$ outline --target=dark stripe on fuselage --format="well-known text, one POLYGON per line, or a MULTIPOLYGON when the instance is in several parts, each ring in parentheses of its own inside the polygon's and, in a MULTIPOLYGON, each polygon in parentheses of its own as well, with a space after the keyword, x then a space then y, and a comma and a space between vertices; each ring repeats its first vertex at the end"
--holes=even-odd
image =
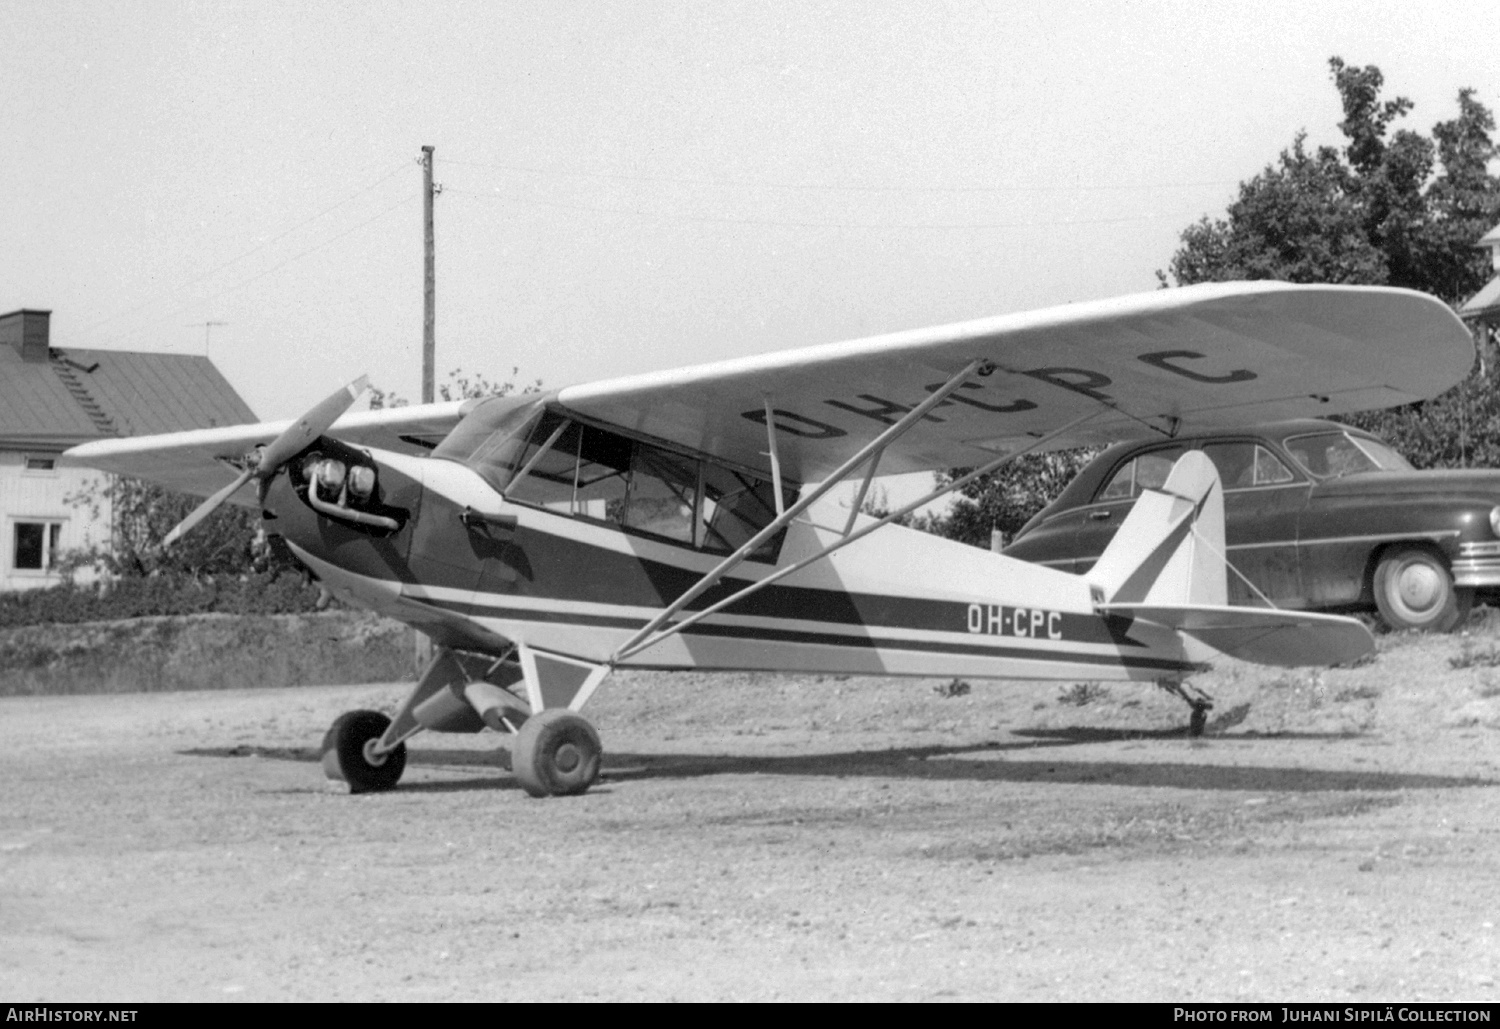
MULTIPOLYGON (((1184 662, 1119 654, 1102 654, 1046 651, 1035 649, 889 637, 877 637, 701 622, 681 630, 683 635, 869 649, 885 649, 927 653, 959 654, 985 657, 1074 663, 1098 666, 1117 666, 1177 672, 1194 670, 1197 666, 1184 662)), ((465 616, 594 628, 639 629, 646 624, 645 619, 629 616, 593 615, 508 607, 496 604, 481 604, 426 598, 424 603, 465 616)))

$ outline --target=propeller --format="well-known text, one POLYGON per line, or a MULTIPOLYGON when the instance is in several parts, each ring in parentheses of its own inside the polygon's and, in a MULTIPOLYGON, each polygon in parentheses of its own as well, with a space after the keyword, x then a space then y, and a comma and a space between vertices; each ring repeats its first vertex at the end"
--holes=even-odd
POLYGON ((285 463, 326 432, 368 386, 368 376, 362 376, 322 401, 285 430, 269 444, 250 456, 245 470, 232 482, 208 498, 168 533, 163 542, 163 547, 169 547, 219 507, 252 478, 258 478, 262 484, 268 483, 285 463))

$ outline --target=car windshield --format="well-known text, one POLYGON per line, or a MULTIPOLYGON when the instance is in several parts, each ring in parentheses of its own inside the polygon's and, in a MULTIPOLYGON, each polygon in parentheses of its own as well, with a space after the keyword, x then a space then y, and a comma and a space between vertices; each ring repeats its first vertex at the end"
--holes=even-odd
POLYGON ((1354 473, 1386 471, 1410 471, 1413 467, 1406 459, 1388 445, 1374 438, 1339 432, 1325 432, 1290 438, 1285 441, 1286 448, 1297 463, 1308 473, 1318 479, 1337 478, 1354 473))

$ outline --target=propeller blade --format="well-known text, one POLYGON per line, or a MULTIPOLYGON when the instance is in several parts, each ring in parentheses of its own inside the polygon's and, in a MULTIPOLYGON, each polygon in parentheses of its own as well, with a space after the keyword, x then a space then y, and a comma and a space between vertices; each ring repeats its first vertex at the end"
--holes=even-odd
POLYGON ((258 462, 253 461, 234 481, 207 499, 170 531, 163 541, 163 547, 169 547, 202 521, 253 477, 269 481, 283 464, 328 430, 368 386, 368 376, 362 376, 322 401, 263 449, 258 462))
POLYGON ((255 475, 255 469, 249 466, 231 483, 211 496, 195 509, 166 535, 163 541, 163 547, 169 547, 225 502, 232 495, 255 475))
POLYGON ((368 386, 367 374, 345 386, 321 402, 265 447, 256 473, 260 478, 269 480, 284 463, 319 437, 325 434, 331 426, 352 404, 368 386))

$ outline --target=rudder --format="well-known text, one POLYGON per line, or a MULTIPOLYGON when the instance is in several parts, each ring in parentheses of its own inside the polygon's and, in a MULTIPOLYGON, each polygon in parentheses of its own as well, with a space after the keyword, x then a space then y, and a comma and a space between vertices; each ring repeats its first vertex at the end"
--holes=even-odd
POLYGON ((1103 592, 1106 604, 1227 605, 1223 490, 1215 465, 1202 451, 1189 451, 1177 460, 1161 488, 1143 492, 1086 579, 1103 592))

